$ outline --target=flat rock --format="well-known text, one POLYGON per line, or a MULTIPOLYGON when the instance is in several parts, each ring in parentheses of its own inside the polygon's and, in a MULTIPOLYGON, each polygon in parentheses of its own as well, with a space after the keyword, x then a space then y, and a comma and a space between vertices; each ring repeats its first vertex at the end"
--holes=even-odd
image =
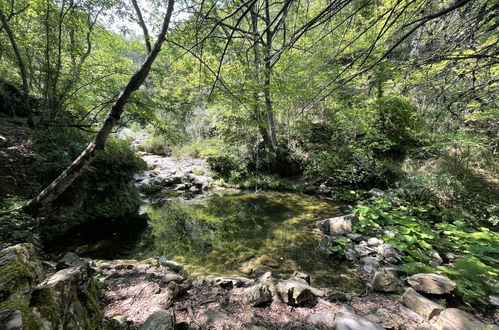
POLYGON ((276 289, 279 296, 284 303, 291 305, 298 305, 305 302, 309 301, 313 298, 313 294, 311 288, 305 280, 297 278, 290 279, 278 282, 276 289))
POLYGON ((352 225, 358 222, 358 218, 354 215, 346 215, 344 216, 336 217, 323 220, 316 222, 316 226, 327 235, 335 234, 342 235, 347 234, 352 232, 352 225))
POLYGON ((398 329, 403 322, 403 320, 397 315, 388 311, 388 310, 381 308, 375 312, 365 316, 366 319, 379 325, 386 329, 398 329))
POLYGON ((443 307, 417 293, 413 288, 409 288, 402 297, 402 301, 404 305, 411 309, 424 317, 428 320, 435 316, 439 315, 444 309, 443 307))
POLYGON ((80 266, 89 264, 88 263, 88 262, 81 258, 77 255, 75 253, 69 252, 68 252, 60 259, 56 265, 56 270, 61 270, 67 268, 80 266))
POLYGON ((439 316, 435 325, 438 330, 499 330, 498 326, 490 324, 486 324, 480 321, 479 321, 469 314, 461 310, 454 308, 448 308, 443 311, 439 316))
POLYGON ((334 324, 332 328, 334 330, 383 330, 383 328, 375 323, 349 312, 338 312, 335 316, 334 324))
POLYGON ((452 281, 445 277, 440 275, 428 273, 420 273, 411 276, 407 280, 410 285, 415 289, 421 292, 432 294, 444 294, 449 293, 453 291, 457 288, 456 284, 452 281))
POLYGON ((173 319, 171 315, 165 311, 157 311, 149 316, 145 322, 139 330, 174 330, 174 324, 173 319))

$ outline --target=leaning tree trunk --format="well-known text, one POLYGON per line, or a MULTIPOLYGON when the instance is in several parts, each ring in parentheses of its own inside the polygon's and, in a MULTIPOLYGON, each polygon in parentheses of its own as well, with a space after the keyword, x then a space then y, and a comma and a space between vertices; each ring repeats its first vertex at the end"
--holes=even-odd
POLYGON ((24 206, 23 211, 31 214, 35 214, 49 205, 61 195, 85 170, 88 166, 104 148, 106 141, 114 126, 120 118, 126 104, 132 93, 140 87, 147 77, 150 71, 152 65, 159 53, 167 32, 174 5, 174 0, 169 0, 168 5, 167 12, 164 19, 161 31, 155 44, 145 61, 138 70, 131 78, 126 86, 122 90, 109 112, 103 124, 97 133, 95 138, 72 164, 65 170, 47 187, 37 196, 31 200, 24 206))

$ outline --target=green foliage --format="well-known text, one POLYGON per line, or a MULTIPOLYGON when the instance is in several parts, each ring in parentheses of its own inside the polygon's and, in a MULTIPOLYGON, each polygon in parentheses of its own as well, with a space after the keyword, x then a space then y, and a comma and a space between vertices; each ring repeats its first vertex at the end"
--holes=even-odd
POLYGON ((170 151, 171 151, 171 147, 168 142, 164 137, 156 135, 154 135, 149 137, 137 146, 138 150, 144 151, 150 153, 160 155, 165 155, 165 156, 169 155, 170 151))
POLYGON ((359 103, 354 103, 347 108, 333 109, 328 120, 318 123, 304 122, 299 125, 294 137, 299 147, 298 154, 302 158, 301 162, 309 176, 319 177, 333 184, 366 184, 378 181, 387 181, 388 176, 394 178, 401 175, 398 163, 399 153, 405 150, 407 146, 413 143, 411 128, 414 124, 414 112, 412 107, 406 99, 395 97, 384 97, 379 99, 369 100, 363 100, 359 103))
POLYGON ((334 254, 341 257, 344 257, 344 252, 345 248, 350 241, 350 239, 346 237, 341 237, 334 240, 334 245, 331 246, 330 251, 334 254))
POLYGON ((484 227, 476 228, 461 220, 448 221, 452 214, 436 208, 428 204, 414 205, 402 200, 393 201, 386 198, 373 198, 368 205, 358 205, 353 210, 360 220, 355 226, 355 231, 368 235, 373 235, 382 228, 393 233, 383 235, 383 240, 391 245, 401 254, 404 261, 404 268, 411 274, 419 272, 432 272, 436 270, 431 264, 430 251, 435 249, 443 253, 450 251, 468 256, 460 260, 451 268, 440 266, 439 269, 447 273, 450 278, 456 281, 464 298, 468 300, 484 302, 484 293, 490 293, 497 289, 499 283, 493 278, 497 278, 497 266, 499 262, 499 234, 484 227), (475 266, 477 272, 470 271, 475 266))

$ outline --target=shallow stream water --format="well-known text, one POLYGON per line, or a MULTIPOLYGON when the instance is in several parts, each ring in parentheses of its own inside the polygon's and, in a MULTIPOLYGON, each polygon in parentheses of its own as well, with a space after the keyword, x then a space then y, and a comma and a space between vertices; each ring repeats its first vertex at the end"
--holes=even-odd
POLYGON ((278 277, 287 277, 295 270, 300 270, 310 273, 315 286, 330 287, 349 292, 363 290, 363 285, 357 272, 345 262, 335 260, 317 249, 322 234, 315 226, 315 221, 345 213, 344 206, 333 201, 303 194, 266 191, 257 193, 243 192, 229 192, 191 199, 173 197, 159 203, 142 206, 144 211, 149 215, 150 219, 146 228, 120 228, 119 223, 106 235, 98 236, 92 228, 82 228, 79 233, 61 240, 59 244, 69 250, 77 250, 76 246, 80 246, 81 254, 94 258, 105 259, 139 259, 162 256, 185 264, 184 271, 191 277, 204 277, 209 275, 230 276, 252 276, 260 271, 270 270, 278 277))

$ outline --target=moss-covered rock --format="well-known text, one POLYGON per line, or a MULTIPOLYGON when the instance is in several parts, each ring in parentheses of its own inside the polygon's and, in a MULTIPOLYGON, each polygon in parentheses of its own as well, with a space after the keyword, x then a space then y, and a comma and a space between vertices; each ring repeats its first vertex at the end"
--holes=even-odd
POLYGON ((42 310, 45 314, 44 319, 47 320, 53 319, 57 314, 56 328, 69 329, 96 329, 100 328, 101 316, 99 305, 97 285, 95 279, 91 277, 92 270, 86 266, 78 266, 64 269, 54 274, 43 282, 39 288, 43 290, 45 297, 52 299, 52 294, 54 303, 47 299, 41 299, 42 305, 38 305, 37 309, 40 310, 40 314, 43 315, 42 310))
POLYGON ((0 251, 0 301, 28 301, 31 293, 37 281, 43 280, 43 273, 41 265, 36 256, 35 247, 31 244, 19 244, 0 251))

